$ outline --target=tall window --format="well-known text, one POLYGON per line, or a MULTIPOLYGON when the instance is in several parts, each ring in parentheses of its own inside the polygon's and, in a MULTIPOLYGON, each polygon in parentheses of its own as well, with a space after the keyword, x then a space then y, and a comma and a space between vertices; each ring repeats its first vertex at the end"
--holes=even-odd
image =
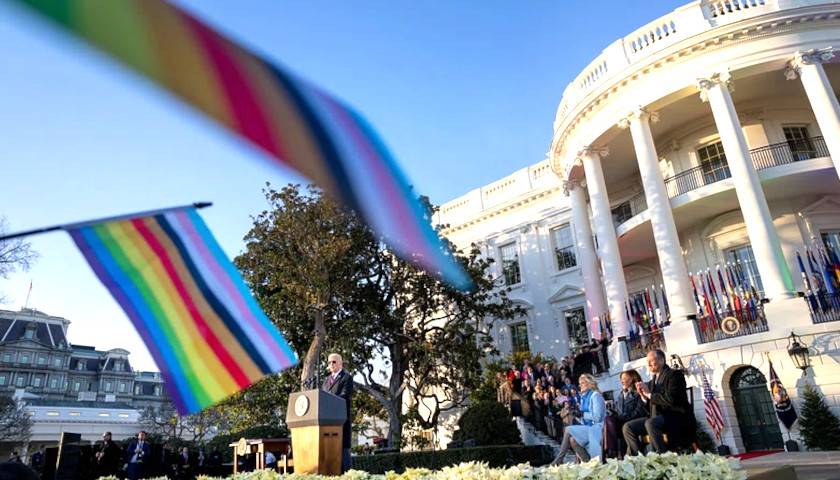
POLYGON ((731 177, 723 147, 721 141, 699 149, 697 150, 699 160, 703 175, 704 185, 706 185, 731 177))
POLYGON ((55 357, 53 362, 54 366, 59 367, 61 367, 63 364, 63 359, 60 357, 55 357))
POLYGON ((558 270, 564 270, 576 266, 575 247, 570 225, 566 225, 554 229, 551 231, 557 263, 558 270))
POLYGON ((519 352, 525 352, 530 351, 527 330, 527 322, 521 322, 510 325, 512 349, 514 353, 519 352))
POLYGON ((502 271, 506 286, 507 285, 514 285, 521 282, 521 275, 516 243, 511 243, 500 247, 500 251, 502 263, 502 271))
POLYGON ((811 140, 806 126, 788 126, 783 128, 784 135, 791 151, 792 155, 794 161, 798 161, 816 158, 817 154, 816 150, 811 140))
POLYGON ((79 392, 81 388, 81 382, 79 381, 75 381, 73 384, 73 391, 75 392, 79 392))
POLYGON ((633 217, 632 208, 630 201, 626 201, 618 205, 614 208, 611 211, 614 222, 618 225, 628 220, 633 217))
POLYGON ((112 382, 108 381, 104 383, 104 391, 109 392, 113 391, 112 390, 112 382))
POLYGON ((4 372, 4 374, 0 374, 0 386, 5 386, 7 382, 7 376, 4 372))
POLYGON ((820 234, 825 247, 828 252, 832 253, 836 257, 840 258, 840 231, 829 231, 820 234))
POLYGON ((119 385, 118 389, 119 393, 125 393, 126 391, 126 383, 121 382, 119 385))
POLYGON ((7 352, 3 354, 3 362, 10 363, 12 362, 12 353, 7 352))
POLYGON ((30 362, 30 358, 28 353, 22 353, 20 357, 20 363, 25 364, 29 364, 30 362))
POLYGON ((22 387, 24 386, 26 381, 26 377, 22 374, 18 374, 15 381, 15 386, 18 387, 22 387))
POLYGON ((47 359, 46 355, 40 354, 37 357, 37 364, 40 365, 44 365, 47 363, 47 359))
POLYGON ((729 250, 727 253, 727 259, 731 262, 740 263, 741 268, 740 271, 751 287, 755 288, 758 293, 763 296, 763 287, 752 249, 749 244, 729 250))
POLYGON ((41 376, 34 376, 32 381, 32 385, 37 388, 40 388, 42 384, 43 380, 41 376))
POLYGON ((57 389, 58 385, 58 380, 56 377, 52 377, 50 380, 50 384, 49 384, 51 389, 57 389))
POLYGON ((570 309, 565 311, 564 314, 569 340, 570 348, 577 348, 589 343, 589 338, 586 320, 584 310, 581 306, 578 308, 570 309))

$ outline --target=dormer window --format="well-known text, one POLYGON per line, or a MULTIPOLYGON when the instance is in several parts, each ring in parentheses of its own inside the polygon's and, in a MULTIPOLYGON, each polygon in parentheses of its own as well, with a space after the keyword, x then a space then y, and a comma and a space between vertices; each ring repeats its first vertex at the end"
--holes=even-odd
POLYGON ((82 360, 79 360, 77 364, 77 370, 85 370, 86 368, 86 361, 82 360))
POLYGON ((24 338, 30 340, 34 339, 35 337, 35 329, 33 328, 27 328, 24 333, 24 338))
POLYGON ((123 362, 121 361, 116 361, 114 366, 114 370, 117 371, 123 371, 123 362))

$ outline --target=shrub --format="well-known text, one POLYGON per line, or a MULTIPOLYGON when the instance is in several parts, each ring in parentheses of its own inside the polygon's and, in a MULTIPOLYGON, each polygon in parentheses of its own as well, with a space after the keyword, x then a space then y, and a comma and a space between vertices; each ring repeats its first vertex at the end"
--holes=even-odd
POLYGON ((505 445, 507 446, 488 446, 482 447, 450 449, 437 451, 407 452, 353 457, 353 469, 375 474, 381 474, 388 471, 403 472, 407 469, 424 468, 435 470, 465 462, 484 462, 493 467, 502 467, 516 465, 522 463, 529 463, 536 466, 548 464, 554 458, 550 447, 541 446, 505 445))
POLYGON ((809 385, 806 385, 803 393, 804 401, 802 406, 800 422, 801 436, 808 449, 833 450, 840 449, 840 421, 829 409, 821 395, 809 385))
POLYGON ((505 406, 495 401, 479 402, 468 407, 458 422, 458 429, 452 439, 458 441, 474 440, 476 445, 480 446, 497 445, 507 445, 516 444, 521 442, 520 434, 510 414, 505 406))

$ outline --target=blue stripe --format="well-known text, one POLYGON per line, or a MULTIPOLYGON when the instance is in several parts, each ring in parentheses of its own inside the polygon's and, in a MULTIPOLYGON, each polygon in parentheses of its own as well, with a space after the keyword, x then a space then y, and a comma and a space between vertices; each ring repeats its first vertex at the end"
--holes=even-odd
POLYGON ((280 348, 287 356, 287 363, 282 358, 280 363, 285 368, 297 364, 298 358, 278 329, 266 316, 261 308, 253 297, 239 271, 227 257, 197 211, 190 209, 187 213, 196 231, 199 235, 216 262, 229 277, 240 295, 254 316, 277 343, 280 348))
POLYGON ((263 374, 274 373, 253 343, 245 333, 240 323, 223 304, 209 287, 200 273, 179 235, 174 230, 164 215, 158 215, 153 218, 172 242, 197 287, 210 307, 221 320, 225 326, 239 343, 263 374))
MULTIPOLYGON (((124 272, 105 246, 101 238, 90 228, 83 228, 82 232, 92 251, 110 277, 114 286, 118 286, 128 300, 134 307, 137 317, 131 318, 137 330, 141 332, 146 330, 151 336, 154 344, 158 347, 163 358, 161 364, 168 366, 177 389, 169 395, 181 397, 189 412, 195 412, 201 408, 186 378, 181 364, 176 357, 171 343, 157 324, 156 317, 148 306, 142 294, 128 275, 124 272)), ((104 279, 102 283, 108 284, 104 279)))
POLYGON ((475 288, 472 280, 466 273, 432 227, 430 221, 409 185, 407 179, 398 166, 389 150, 366 119, 348 107, 347 110, 377 153, 381 161, 402 193, 404 201, 408 203, 414 217, 412 221, 419 225, 426 242, 435 256, 434 260, 441 272, 443 278, 454 285, 459 289, 469 291, 475 288))

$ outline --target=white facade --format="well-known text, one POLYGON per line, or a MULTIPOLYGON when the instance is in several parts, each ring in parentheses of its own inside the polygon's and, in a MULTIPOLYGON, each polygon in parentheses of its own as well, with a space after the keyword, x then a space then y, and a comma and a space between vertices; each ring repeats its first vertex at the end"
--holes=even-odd
MULTIPOLYGON (((462 249, 475 242, 495 261, 493 275, 512 286, 511 297, 527 308, 527 318, 492 326, 499 351, 509 354, 527 333, 528 350, 558 357, 568 354, 575 338, 581 340, 579 314, 589 323, 609 317, 614 335, 610 350, 610 373, 602 381, 606 391, 617 387, 616 374, 631 366, 646 375, 644 360, 635 358, 621 338, 629 336, 633 314, 624 306, 629 294, 654 286, 667 297, 671 324, 663 329, 666 353, 679 355, 688 369, 689 385, 699 386, 701 369, 708 376, 726 417, 723 441, 737 452, 775 446, 785 434, 757 424, 750 414, 764 394, 747 385, 751 366, 768 377, 768 354, 796 405, 805 381, 817 386, 835 412, 840 416, 840 317, 838 310, 815 320, 798 292, 807 292, 795 255, 840 239, 840 109, 832 82, 840 86, 840 53, 830 48, 840 45, 840 2, 812 0, 703 0, 690 3, 611 43, 565 90, 555 120, 549 158, 442 205, 435 221, 449 226, 444 234, 462 249), (702 335, 690 274, 722 267, 739 257, 750 283, 763 287, 765 317, 750 331, 743 322, 735 335, 702 335), (810 350, 813 366, 802 379, 787 352, 790 332, 800 335, 810 350)), ((701 391, 694 387, 696 417, 705 425, 701 391)))

